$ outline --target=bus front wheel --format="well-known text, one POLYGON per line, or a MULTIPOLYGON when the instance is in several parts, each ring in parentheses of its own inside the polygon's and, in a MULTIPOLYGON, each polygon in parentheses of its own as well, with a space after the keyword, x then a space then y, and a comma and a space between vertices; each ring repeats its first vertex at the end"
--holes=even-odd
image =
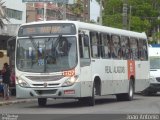
POLYGON ((47 98, 38 98, 38 105, 41 106, 45 106, 47 102, 47 98))
POLYGON ((95 83, 93 83, 92 92, 92 96, 87 98, 88 100, 88 105, 90 106, 94 106, 95 104, 95 98, 96 88, 95 83))

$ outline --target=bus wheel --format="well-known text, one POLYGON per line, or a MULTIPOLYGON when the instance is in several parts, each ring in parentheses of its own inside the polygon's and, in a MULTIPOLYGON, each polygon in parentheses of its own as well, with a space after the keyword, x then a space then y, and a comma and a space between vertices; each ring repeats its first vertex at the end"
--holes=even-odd
POLYGON ((129 88, 128 93, 118 94, 116 96, 118 101, 132 101, 133 100, 134 92, 134 84, 132 80, 130 80, 129 84, 129 88))
POLYGON ((94 106, 95 104, 95 94, 96 88, 94 83, 93 82, 92 95, 91 97, 88 97, 88 105, 90 106, 94 106))
POLYGON ((47 102, 47 98, 38 98, 38 105, 41 106, 45 106, 47 102))

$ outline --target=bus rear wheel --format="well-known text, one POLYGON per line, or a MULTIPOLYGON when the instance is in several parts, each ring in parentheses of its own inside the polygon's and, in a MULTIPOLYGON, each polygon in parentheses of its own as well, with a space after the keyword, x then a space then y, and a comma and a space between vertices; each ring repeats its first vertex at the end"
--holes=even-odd
POLYGON ((129 84, 129 88, 128 93, 117 94, 116 97, 118 101, 132 101, 133 100, 134 92, 134 85, 133 80, 130 80, 129 84))
POLYGON ((47 98, 38 98, 38 105, 41 106, 45 106, 47 102, 47 98))

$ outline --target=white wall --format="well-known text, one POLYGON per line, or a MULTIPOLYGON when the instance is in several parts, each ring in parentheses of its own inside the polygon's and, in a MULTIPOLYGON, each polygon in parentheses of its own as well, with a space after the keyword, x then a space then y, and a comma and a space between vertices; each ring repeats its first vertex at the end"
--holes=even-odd
POLYGON ((26 4, 21 2, 23 1, 21 0, 2 0, 6 3, 3 4, 8 8, 17 10, 22 11, 22 20, 12 19, 10 19, 10 23, 8 24, 21 24, 26 22, 26 4))

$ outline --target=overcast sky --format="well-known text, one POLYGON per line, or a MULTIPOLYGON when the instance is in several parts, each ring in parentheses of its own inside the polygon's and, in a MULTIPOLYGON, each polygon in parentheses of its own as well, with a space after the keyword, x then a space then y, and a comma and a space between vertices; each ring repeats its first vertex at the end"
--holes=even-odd
POLYGON ((99 4, 94 0, 92 0, 90 7, 90 20, 92 20, 92 19, 96 21, 97 21, 97 17, 99 16, 99 4))

